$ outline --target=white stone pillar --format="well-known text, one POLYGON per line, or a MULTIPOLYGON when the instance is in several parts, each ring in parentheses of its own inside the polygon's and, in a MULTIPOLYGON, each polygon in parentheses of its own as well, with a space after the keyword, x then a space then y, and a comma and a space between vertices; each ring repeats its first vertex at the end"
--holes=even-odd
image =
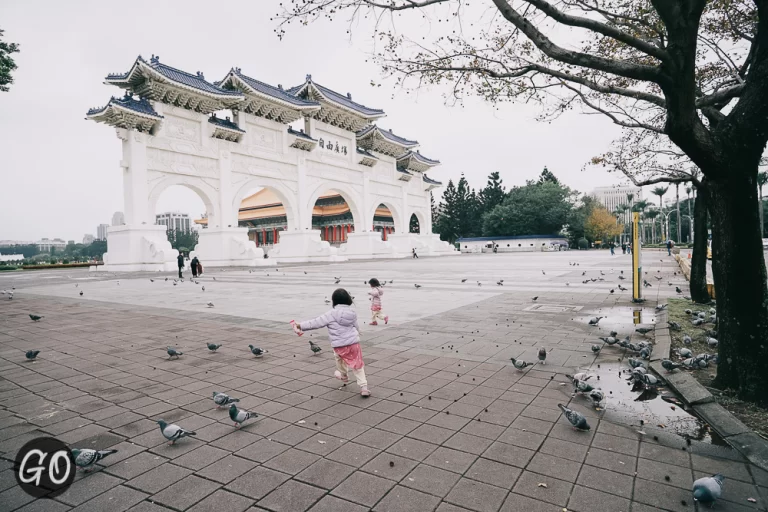
POLYGON ((124 205, 125 223, 129 225, 154 224, 154 220, 149 218, 149 213, 147 208, 148 198, 146 142, 147 135, 133 130, 123 130, 119 135, 123 140, 123 159, 121 163, 123 171, 124 205))
POLYGON ((308 187, 308 182, 306 174, 306 158, 303 156, 299 156, 297 162, 297 206, 295 214, 296 216, 295 225, 299 231, 306 231, 312 229, 312 214, 314 205, 308 205, 309 196, 308 187))

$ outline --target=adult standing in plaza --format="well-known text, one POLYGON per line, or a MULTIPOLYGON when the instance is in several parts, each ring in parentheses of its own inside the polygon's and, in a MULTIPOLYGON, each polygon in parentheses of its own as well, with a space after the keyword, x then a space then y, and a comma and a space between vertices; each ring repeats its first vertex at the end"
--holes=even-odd
POLYGON ((181 280, 182 276, 182 271, 184 267, 184 256, 182 252, 179 252, 179 254, 177 258, 178 272, 178 276, 181 280))
POLYGON ((196 256, 190 261, 190 266, 192 273, 193 278, 198 276, 201 272, 200 271, 200 265, 197 256, 196 256))
POLYGON ((417 259, 419 258, 417 252, 416 253, 416 248, 413 248, 412 251, 412 259, 417 259))

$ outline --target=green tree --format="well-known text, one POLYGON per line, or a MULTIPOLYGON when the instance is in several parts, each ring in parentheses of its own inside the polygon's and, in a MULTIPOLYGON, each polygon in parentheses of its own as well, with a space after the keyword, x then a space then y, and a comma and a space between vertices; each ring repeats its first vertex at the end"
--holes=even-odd
POLYGON ((442 241, 443 240, 453 244, 458 237, 459 228, 457 219, 459 214, 456 205, 457 200, 456 197, 457 193, 456 188, 452 180, 449 181, 443 192, 442 205, 442 212, 437 221, 437 228, 442 241))
POLYGON ((560 184, 559 180, 556 177, 550 170, 545 166, 541 174, 540 174, 538 182, 541 183, 547 182, 551 182, 556 184, 560 184))
MULTIPOLYGON (((656 237, 655 224, 655 220, 658 216, 661 219, 659 210, 654 209, 650 209, 644 213, 644 218, 648 219, 651 227, 651 243, 656 243, 657 239, 656 237)), ((660 237, 662 232, 660 227, 660 237)))
POLYGON ((420 225, 418 219, 415 214, 412 214, 409 223, 409 232, 412 233, 420 233, 420 225))
POLYGON ((640 237, 641 243, 645 243, 645 237, 643 236, 644 224, 642 221, 645 215, 645 210, 648 208, 649 204, 647 200, 639 200, 641 201, 636 201, 632 207, 632 212, 640 212, 640 237))
MULTIPOLYGON (((668 187, 658 186, 660 187, 655 187, 652 191, 653 194, 659 197, 659 202, 660 206, 659 211, 663 211, 663 196, 668 192, 668 187)), ((664 241, 669 240, 669 234, 665 234, 664 230, 663 221, 663 217, 660 221, 660 238, 664 241)))
POLYGON ((95 240, 92 243, 84 248, 84 255, 88 257, 88 258, 102 260, 103 254, 107 252, 107 240, 95 240))
POLYGON ((433 231, 437 232, 439 231, 435 231, 438 221, 439 215, 432 191, 430 191, 430 204, 431 218, 433 227, 433 231))
POLYGON ((187 251, 195 250, 194 249, 198 241, 198 234, 196 230, 170 229, 167 232, 168 240, 173 248, 177 250, 183 249, 187 251))
POLYGON ((538 234, 543 235, 558 234, 567 223, 569 215, 573 208, 574 193, 566 187, 549 181, 541 182, 529 182, 525 186, 512 188, 509 192, 503 203, 484 215, 483 220, 483 235, 488 236, 513 236, 538 234))
MULTIPOLYGON (((589 195, 584 195, 571 210, 567 217, 567 231, 570 245, 574 248, 578 248, 578 240, 583 238, 587 239, 585 227, 587 220, 594 209, 600 207, 601 203, 596 199, 589 195)), ((595 241, 592 238, 591 242, 595 241)))
POLYGON ((475 236, 480 234, 481 227, 479 219, 482 214, 480 202, 475 191, 469 187, 467 180, 462 173, 461 177, 457 185, 455 198, 456 202, 456 225, 458 238, 475 236))
POLYGON ((499 172, 495 171, 490 174, 485 188, 479 192, 479 200, 482 206, 483 213, 489 212, 494 208, 502 203, 506 194, 505 187, 503 187, 499 172))
POLYGON ((40 252, 36 244, 31 244, 21 245, 17 244, 12 246, 0 248, 0 254, 22 254, 26 258, 30 258, 40 253, 40 252))
POLYGON ((5 92, 9 92, 9 87, 13 82, 12 72, 16 70, 17 66, 12 56, 13 53, 19 52, 19 48, 18 44, 6 42, 2 40, 4 32, 1 28, 0 31, 0 91, 5 92))

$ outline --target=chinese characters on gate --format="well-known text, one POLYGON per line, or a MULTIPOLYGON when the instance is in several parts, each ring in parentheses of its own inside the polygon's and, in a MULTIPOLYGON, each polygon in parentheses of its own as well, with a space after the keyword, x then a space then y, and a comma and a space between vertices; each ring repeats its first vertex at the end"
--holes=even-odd
POLYGON ((340 148, 338 141, 334 144, 332 141, 325 142, 323 138, 319 138, 319 148, 325 149, 329 151, 333 151, 337 153, 341 153, 345 155, 347 154, 347 146, 341 146, 340 148))

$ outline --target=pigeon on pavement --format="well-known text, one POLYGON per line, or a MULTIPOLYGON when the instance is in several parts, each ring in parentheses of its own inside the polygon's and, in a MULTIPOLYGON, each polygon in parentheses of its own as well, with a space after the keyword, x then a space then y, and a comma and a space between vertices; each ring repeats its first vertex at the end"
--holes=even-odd
POLYGON ((664 359, 661 363, 662 367, 668 371, 668 372, 672 372, 676 369, 682 366, 680 363, 676 363, 670 360, 666 359, 664 359))
POLYGON ((157 422, 160 427, 162 435, 169 440, 171 445, 175 444, 176 441, 184 437, 191 436, 195 436, 197 432, 186 430, 177 425, 173 424, 167 424, 164 420, 160 419, 157 422))
POLYGON ((547 351, 546 348, 540 348, 538 352, 538 360, 540 361, 542 365, 546 364, 547 351))
POLYGON ((562 404, 558 404, 558 407, 562 410, 563 414, 566 418, 571 424, 574 428, 583 431, 589 431, 590 427, 586 419, 583 415, 576 411, 572 410, 568 408, 562 404))
POLYGON ((513 366, 519 370, 523 370, 526 367, 531 365, 531 363, 529 363, 523 360, 514 358, 509 359, 513 362, 513 366))
POLYGON ((259 417, 256 413, 249 412, 242 410, 238 409, 234 403, 230 405, 229 411, 229 415, 233 422, 236 428, 240 428, 241 424, 249 419, 259 417))
POLYGON ((646 365, 645 364, 642 360, 634 358, 628 358, 627 363, 633 368, 643 367, 646 365))
POLYGON ((583 393, 587 393, 591 392, 594 388, 589 384, 583 381, 577 380, 573 380, 574 390, 577 392, 583 393))
POLYGON ((26 359, 30 360, 34 360, 40 352, 39 350, 28 350, 25 355, 26 359))
POLYGON ((538 297, 539 296, 536 296, 532 298, 532 301, 535 301, 533 302, 537 301, 538 297))
POLYGON ((599 321, 605 317, 593 317, 589 319, 589 325, 593 325, 592 326, 598 325, 599 321))
POLYGON ((668 304, 665 303, 666 304, 657 305, 654 310, 658 312, 664 310, 668 307, 668 304))
POLYGON ((649 328, 639 327, 641 328, 637 328, 634 330, 644 336, 646 335, 654 330, 653 328, 649 328))
POLYGON ((597 389, 593 389, 589 394, 590 399, 592 399, 594 407, 599 407, 601 402, 604 398, 604 394, 601 390, 597 389))
POLYGON ((29 314, 29 316, 32 320, 36 322, 43 318, 42 316, 31 314, 29 314))
POLYGON ((71 451, 74 458, 76 466, 83 469, 84 471, 88 472, 93 465, 97 462, 112 454, 116 453, 119 451, 114 449, 110 450, 96 450, 85 448, 72 448, 71 451))
POLYGON ((207 302, 207 307, 212 308, 214 307, 214 303, 210 302, 208 304, 207 302))
POLYGON ((213 400, 216 404, 218 408, 240 401, 239 399, 233 398, 226 394, 213 391, 213 400))
POLYGON ((219 344, 207 343, 207 347, 211 352, 215 352, 223 345, 219 344))
POLYGON ((414 284, 415 288, 417 289, 421 288, 421 285, 417 284, 414 284))
POLYGON ((312 352, 315 354, 319 353, 322 349, 320 346, 314 343, 310 340, 309 339, 309 344, 312 352))
POLYGON ((183 352, 179 351, 169 346, 167 348, 167 352, 170 360, 172 357, 176 357, 178 359, 180 355, 183 355, 183 352))
POLYGON ((596 344, 595 344, 591 346, 591 349, 593 353, 598 354, 600 351, 602 347, 600 345, 596 344))
POLYGON ((682 294, 683 293, 681 289, 678 287, 674 288, 676 289, 676 291, 678 294, 682 294))
POLYGON ((693 494, 694 500, 703 503, 715 504, 713 503, 720 498, 725 478, 723 475, 718 473, 710 477, 706 477, 698 479, 693 483, 693 494))
POLYGON ((252 354, 257 357, 262 357, 265 351, 258 347, 252 346, 254 345, 249 345, 249 348, 252 354))

